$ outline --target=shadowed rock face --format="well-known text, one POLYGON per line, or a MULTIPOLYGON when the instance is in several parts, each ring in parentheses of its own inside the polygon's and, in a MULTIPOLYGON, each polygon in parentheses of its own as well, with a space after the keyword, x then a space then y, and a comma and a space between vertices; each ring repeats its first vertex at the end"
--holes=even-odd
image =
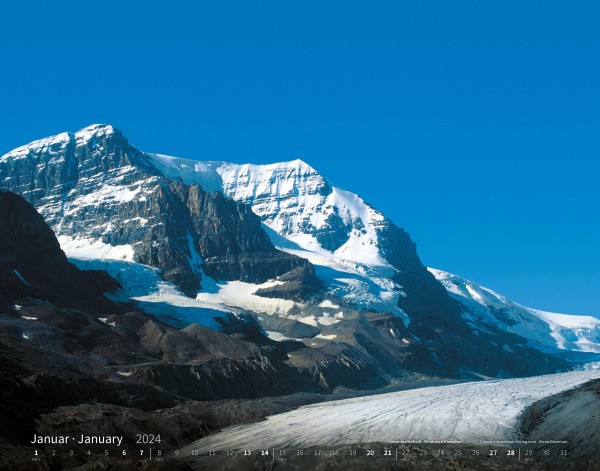
POLYGON ((95 125, 74 133, 67 133, 32 143, 0 157, 0 180, 3 188, 20 194, 37 208, 58 236, 96 240, 115 246, 131 246, 135 261, 160 268, 164 279, 174 282, 188 295, 194 296, 201 285, 200 266, 209 276, 224 280, 241 280, 260 283, 283 274, 299 266, 309 266, 309 261, 276 250, 261 227, 259 218, 246 206, 227 199, 220 193, 209 193, 196 185, 188 185, 165 178, 149 162, 149 157, 132 146, 120 131, 106 125, 95 125))
POLYGON ((4 298, 6 304, 14 298, 29 296, 48 300, 59 306, 76 307, 83 305, 94 305, 96 309, 103 309, 109 312, 117 312, 121 309, 100 294, 115 290, 119 285, 103 271, 83 272, 69 263, 54 234, 37 211, 20 196, 12 193, 0 191, 0 298, 4 298))
POLYGON ((433 328, 454 329, 464 324, 461 317, 461 309, 458 303, 452 299, 444 288, 426 268, 422 263, 417 253, 416 245, 405 231, 386 219, 378 230, 380 249, 381 253, 397 271, 392 279, 404 288, 403 289, 407 296, 400 296, 397 305, 411 317, 411 330, 417 335, 431 338, 434 334, 433 328))

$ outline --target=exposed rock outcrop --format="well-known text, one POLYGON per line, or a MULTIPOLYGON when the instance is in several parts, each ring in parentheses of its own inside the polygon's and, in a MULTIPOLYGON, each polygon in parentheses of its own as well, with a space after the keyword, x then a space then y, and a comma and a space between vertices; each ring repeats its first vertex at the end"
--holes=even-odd
POLYGON ((298 267, 281 276, 276 279, 282 283, 268 288, 260 288, 254 293, 260 296, 295 300, 300 301, 307 299, 310 295, 318 292, 322 285, 317 281, 313 266, 306 266, 302 267, 298 267))

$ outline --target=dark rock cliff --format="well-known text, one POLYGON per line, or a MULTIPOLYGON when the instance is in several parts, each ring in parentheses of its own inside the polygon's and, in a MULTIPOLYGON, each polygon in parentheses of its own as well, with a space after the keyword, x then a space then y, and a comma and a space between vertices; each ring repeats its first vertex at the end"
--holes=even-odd
POLYGON ((12 193, 0 191, 0 298, 5 298, 5 303, 19 297, 34 297, 48 300, 59 306, 75 307, 82 305, 94 304, 96 308, 118 313, 120 308, 101 295, 101 293, 115 290, 119 285, 103 271, 83 272, 69 263, 54 234, 37 211, 20 196, 12 193))

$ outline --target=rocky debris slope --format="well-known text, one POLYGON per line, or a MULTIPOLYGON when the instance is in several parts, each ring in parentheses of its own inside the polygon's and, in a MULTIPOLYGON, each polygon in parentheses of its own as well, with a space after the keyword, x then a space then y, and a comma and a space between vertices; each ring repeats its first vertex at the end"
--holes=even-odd
MULTIPOLYGON (((0 306, 0 442, 0 468, 27 469, 34 434, 94 433, 125 435, 131 444, 135 442, 135 433, 153 431, 173 440, 173 446, 213 431, 227 422, 213 416, 211 406, 198 404, 193 400, 257 397, 302 391, 327 392, 312 379, 307 369, 298 368, 288 362, 285 349, 258 332, 254 322, 244 322, 245 330, 228 335, 193 324, 183 329, 174 329, 141 312, 125 312, 130 306, 114 304, 98 292, 117 285, 104 274, 84 272, 69 264, 53 233, 33 207, 18 195, 2 192, 0 196, 0 255, 2 259, 0 290, 3 302, 0 306)), ((67 449, 59 458, 46 458, 48 468, 56 469, 83 464, 75 458, 72 464, 58 463, 62 459, 70 459, 67 449)))

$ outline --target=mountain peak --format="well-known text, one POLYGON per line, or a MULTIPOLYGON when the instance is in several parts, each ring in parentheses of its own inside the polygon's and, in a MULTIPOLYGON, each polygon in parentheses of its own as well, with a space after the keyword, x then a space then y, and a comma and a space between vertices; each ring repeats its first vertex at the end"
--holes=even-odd
POLYGON ((80 129, 77 133, 87 132, 102 133, 112 133, 118 130, 110 124, 102 123, 95 123, 97 124, 92 124, 80 129))
POLYGON ((269 167, 271 166, 277 168, 287 168, 296 170, 299 174, 315 174, 320 175, 318 171, 308 163, 304 161, 297 157, 296 159, 288 161, 280 162, 272 164, 263 166, 265 167, 269 167))
POLYGON ((301 159, 299 158, 295 158, 297 159, 292 160, 286 163, 293 166, 302 167, 307 167, 313 170, 315 169, 310 165, 301 159))
POLYGON ((64 132, 41 139, 35 140, 29 143, 19 147, 1 156, 0 160, 6 160, 24 158, 40 150, 47 149, 58 149, 66 146, 69 141, 74 138, 78 144, 83 144, 95 137, 106 137, 115 134, 122 135, 121 131, 108 124, 92 124, 81 129, 75 133, 64 132))
POLYGON ((107 136, 115 134, 122 134, 119 130, 108 124, 92 124, 92 125, 85 127, 81 129, 75 133, 75 138, 78 143, 82 143, 86 142, 94 137, 107 136))
POLYGON ((0 157, 0 161, 5 160, 14 160, 27 157, 32 152, 39 150, 64 146, 70 139, 70 133, 64 132, 59 134, 45 138, 36 140, 12 150, 0 157))
POLYGON ((276 171, 284 171, 289 170, 300 175, 312 174, 321 176, 317 170, 307 163, 299 158, 293 160, 277 162, 266 164, 255 164, 249 163, 243 164, 239 164, 227 162, 218 162, 219 165, 214 166, 217 168, 220 167, 234 169, 241 169, 245 172, 253 172, 270 173, 276 171))

